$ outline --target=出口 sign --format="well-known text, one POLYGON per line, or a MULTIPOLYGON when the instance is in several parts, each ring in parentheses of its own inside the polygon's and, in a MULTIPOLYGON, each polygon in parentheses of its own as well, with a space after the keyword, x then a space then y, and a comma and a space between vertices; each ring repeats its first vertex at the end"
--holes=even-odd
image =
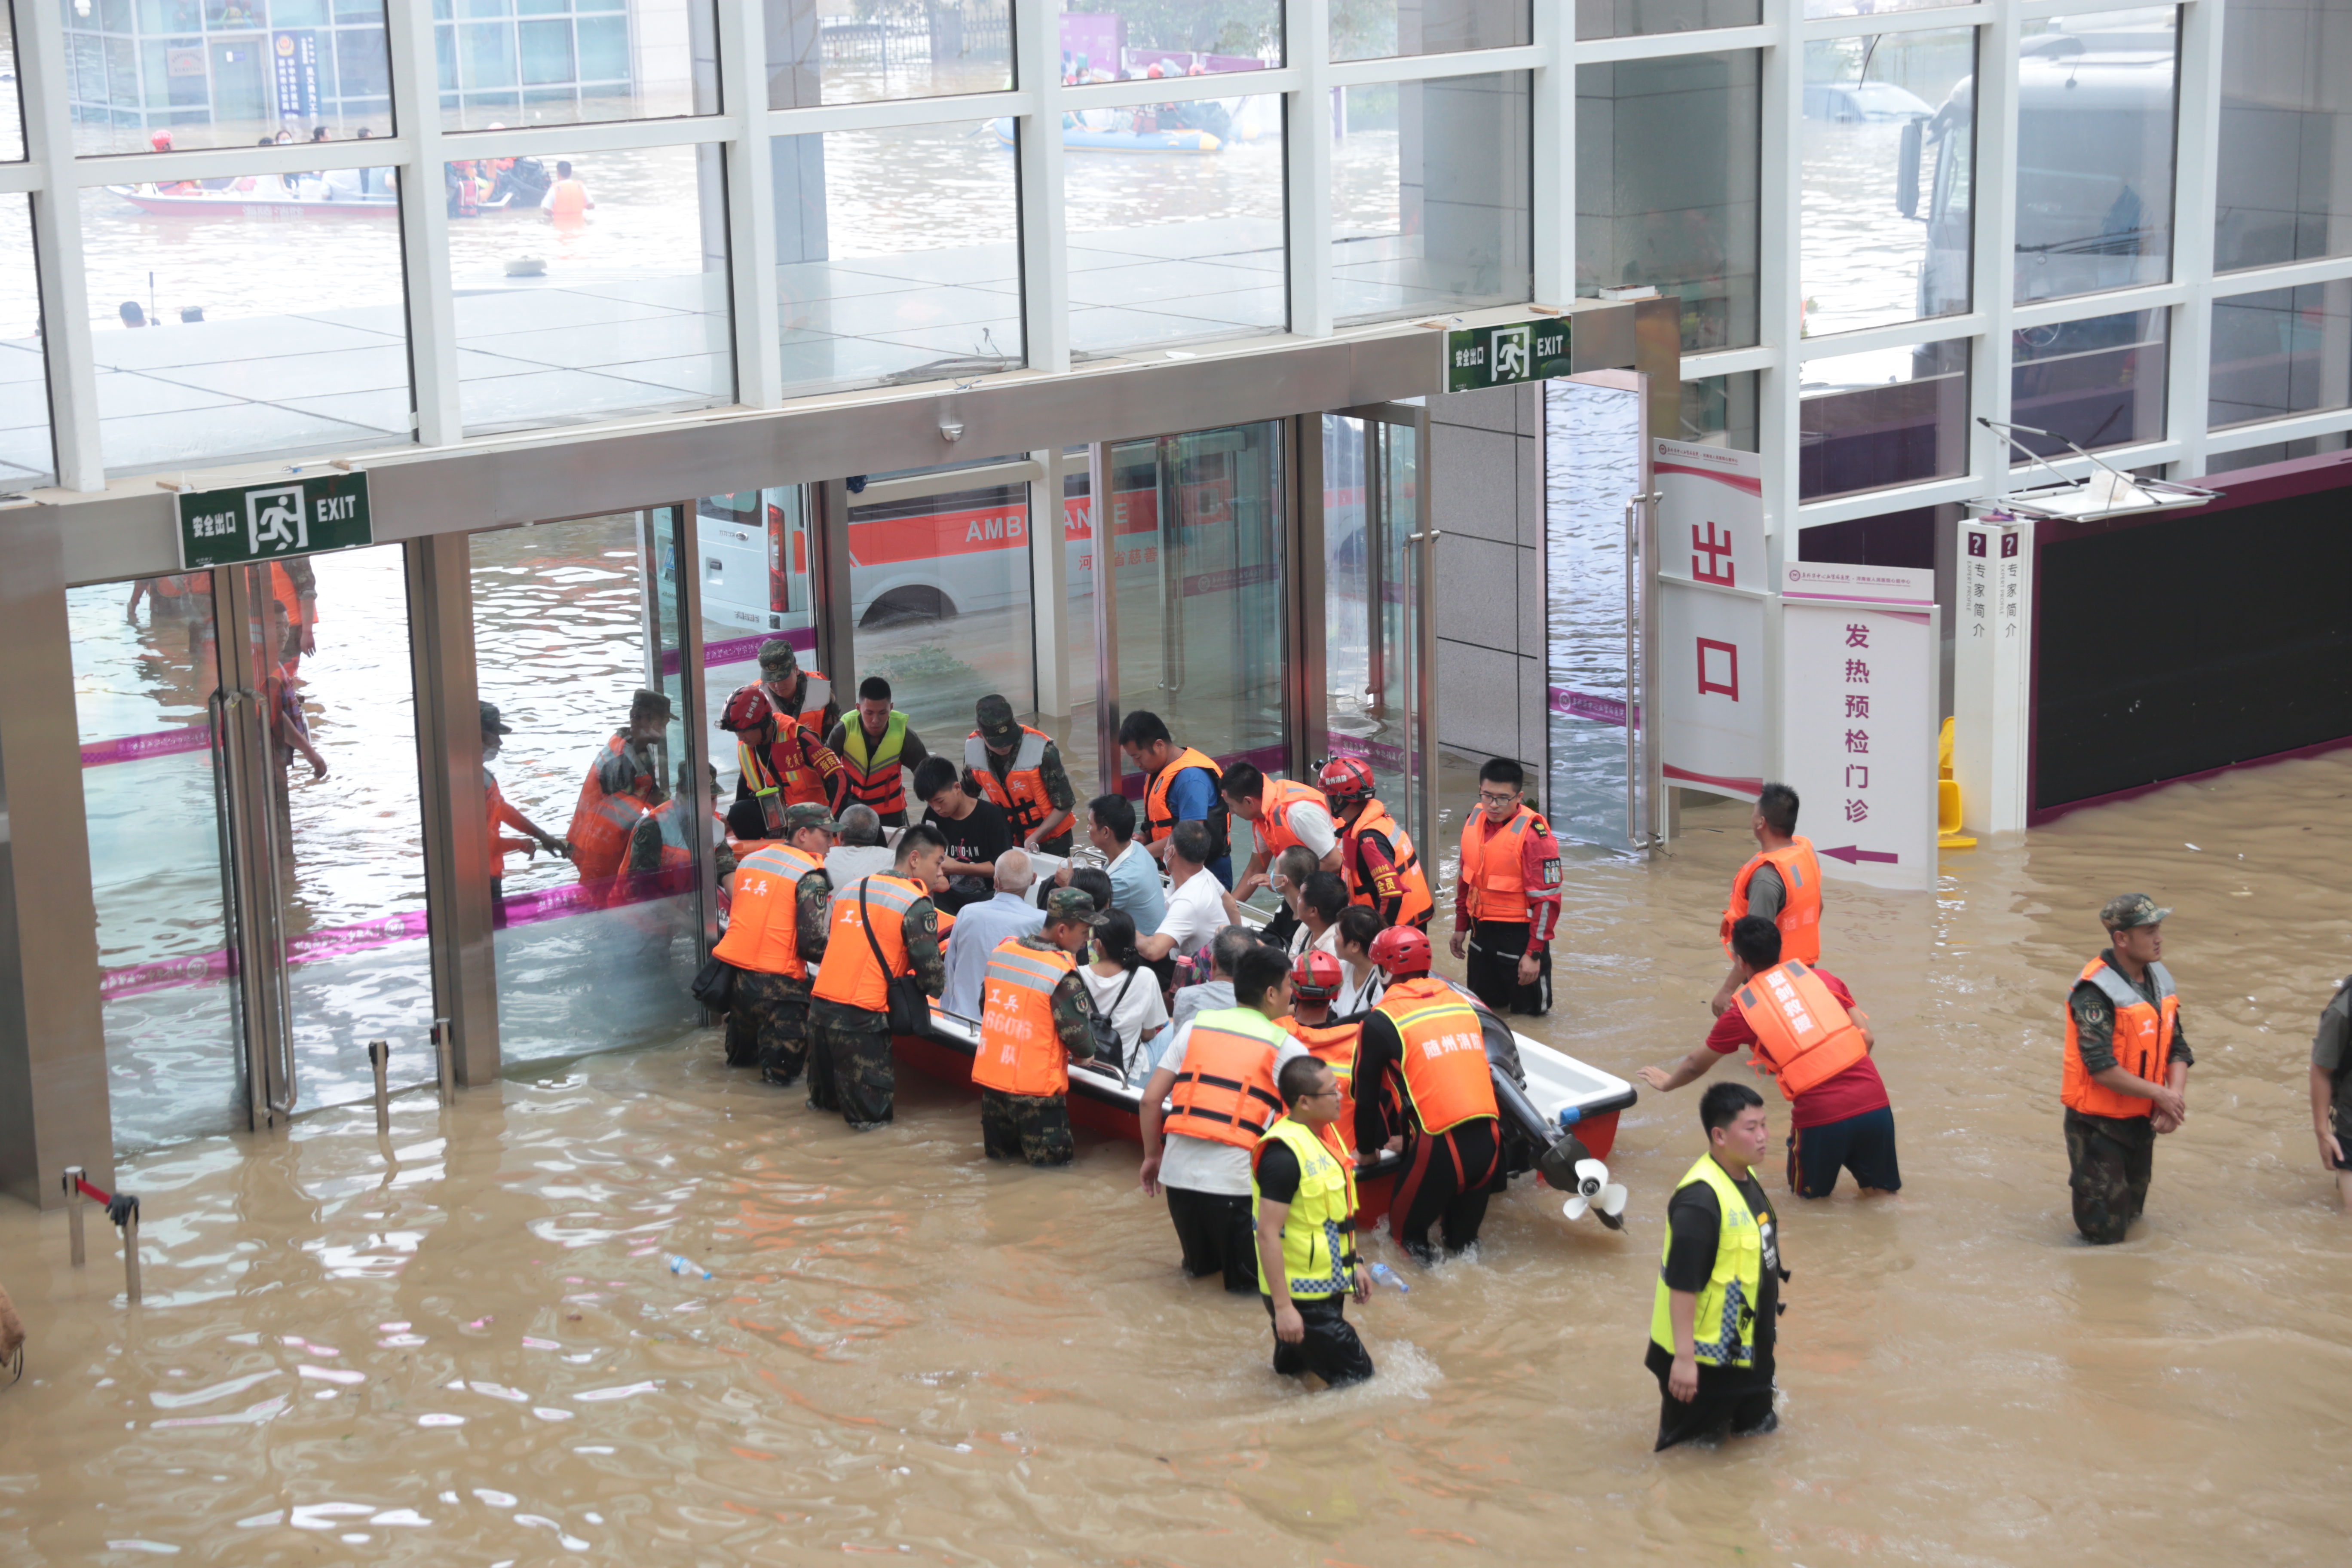
POLYGON ((179 495, 177 502, 180 562, 184 571, 226 566, 367 545, 373 542, 366 474, 339 472, 325 477, 289 479, 281 483, 179 495))
POLYGON ((1559 317, 1501 325, 1448 331, 1446 334, 1445 391, 1454 393, 1551 379, 1570 374, 1570 323, 1559 317))

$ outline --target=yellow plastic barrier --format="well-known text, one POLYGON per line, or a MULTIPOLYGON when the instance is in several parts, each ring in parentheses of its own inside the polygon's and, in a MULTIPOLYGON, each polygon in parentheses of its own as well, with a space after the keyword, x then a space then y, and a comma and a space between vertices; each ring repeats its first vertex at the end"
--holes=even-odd
POLYGON ((1952 762, 1956 720, 1948 717, 1942 724, 1939 740, 1938 810, 1938 849, 1962 849, 1976 847, 1977 839, 1962 832, 1962 799, 1960 787, 1954 777, 1952 762))

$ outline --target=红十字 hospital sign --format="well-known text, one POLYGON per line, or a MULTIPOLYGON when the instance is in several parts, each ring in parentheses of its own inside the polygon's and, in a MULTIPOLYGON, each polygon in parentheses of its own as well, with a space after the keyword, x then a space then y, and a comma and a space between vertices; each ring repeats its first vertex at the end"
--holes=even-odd
POLYGON ((1570 324, 1565 319, 1552 318, 1501 325, 1454 330, 1446 332, 1446 391, 1460 392, 1555 378, 1570 374, 1570 324))
POLYGON ((268 485, 184 494, 177 498, 181 566, 184 571, 237 564, 367 545, 373 542, 366 474, 339 472, 319 478, 292 478, 268 485))

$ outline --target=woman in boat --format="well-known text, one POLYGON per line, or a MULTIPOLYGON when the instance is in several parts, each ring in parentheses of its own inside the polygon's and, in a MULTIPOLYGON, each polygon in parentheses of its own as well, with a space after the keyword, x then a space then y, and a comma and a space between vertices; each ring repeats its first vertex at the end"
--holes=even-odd
POLYGON ((1369 955, 1371 943, 1384 926, 1378 910, 1358 903, 1342 911, 1335 927, 1335 951, 1342 964, 1345 978, 1332 1009, 1336 1016, 1347 1017, 1367 1011, 1377 1003, 1385 988, 1386 975, 1369 955))
POLYGON ((1150 1046, 1170 1021, 1158 983, 1138 951, 1134 921, 1124 910, 1111 910, 1095 917, 1093 962, 1078 970, 1098 1015, 1109 1019, 1120 1040, 1120 1064, 1129 1084, 1139 1084, 1148 1078, 1151 1058, 1150 1046))

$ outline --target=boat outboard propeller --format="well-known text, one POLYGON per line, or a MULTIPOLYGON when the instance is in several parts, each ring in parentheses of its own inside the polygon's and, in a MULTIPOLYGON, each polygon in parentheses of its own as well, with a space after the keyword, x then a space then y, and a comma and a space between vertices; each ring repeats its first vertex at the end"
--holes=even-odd
POLYGON ((1624 1184, 1610 1183, 1607 1166, 1598 1159, 1587 1158, 1576 1162, 1573 1187, 1564 1205, 1564 1215, 1572 1221, 1591 1213, 1610 1229, 1623 1229, 1622 1213, 1629 1198, 1624 1184))

